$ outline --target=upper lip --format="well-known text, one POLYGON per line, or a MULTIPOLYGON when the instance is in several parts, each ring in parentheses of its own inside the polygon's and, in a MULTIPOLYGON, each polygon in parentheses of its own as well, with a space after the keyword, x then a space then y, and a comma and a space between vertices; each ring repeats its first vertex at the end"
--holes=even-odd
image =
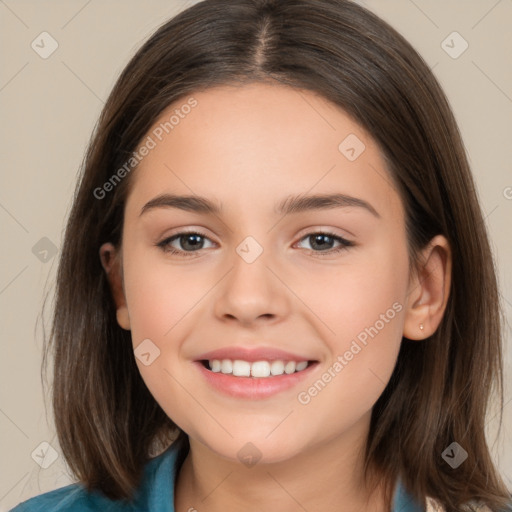
POLYGON ((313 359, 286 351, 270 347, 251 347, 233 346, 231 347, 226 347, 207 352, 199 356, 196 360, 220 360, 224 359, 237 360, 242 360, 250 362, 265 360, 271 361, 273 360, 294 361, 298 362, 303 361, 309 361, 313 359))

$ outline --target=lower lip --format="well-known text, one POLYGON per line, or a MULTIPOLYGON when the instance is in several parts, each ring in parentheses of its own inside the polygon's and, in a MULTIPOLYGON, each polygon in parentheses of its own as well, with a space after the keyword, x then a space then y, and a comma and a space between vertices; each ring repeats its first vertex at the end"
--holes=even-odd
POLYGON ((238 398, 251 399, 263 399, 292 388, 309 376, 318 363, 310 363, 307 368, 299 372, 263 378, 251 377, 236 377, 232 375, 219 372, 213 372, 205 368, 201 362, 197 361, 194 363, 210 385, 217 390, 229 396, 238 398))

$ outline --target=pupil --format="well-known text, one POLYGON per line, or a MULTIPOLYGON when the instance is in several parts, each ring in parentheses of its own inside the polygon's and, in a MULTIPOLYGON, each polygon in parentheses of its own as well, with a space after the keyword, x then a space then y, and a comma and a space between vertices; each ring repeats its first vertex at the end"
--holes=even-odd
POLYGON ((200 242, 198 239, 202 238, 201 237, 200 235, 194 234, 189 234, 191 235, 187 235, 184 237, 186 242, 185 243, 183 246, 185 249, 188 243, 189 245, 190 240, 195 240, 195 242, 193 242, 190 245, 191 248, 198 248, 196 247, 200 246, 200 242))
POLYGON ((319 248, 325 247, 326 239, 330 239, 331 238, 329 235, 325 235, 322 234, 318 235, 314 235, 314 243, 319 245, 321 247, 319 248))

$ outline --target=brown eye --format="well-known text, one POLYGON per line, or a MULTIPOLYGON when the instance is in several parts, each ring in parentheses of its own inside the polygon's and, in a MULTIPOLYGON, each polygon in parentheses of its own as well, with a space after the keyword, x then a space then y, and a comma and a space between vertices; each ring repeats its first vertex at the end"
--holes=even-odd
POLYGON ((191 255, 189 253, 197 252, 204 248, 204 241, 210 239, 200 232, 182 232, 174 235, 163 240, 156 245, 165 252, 169 252, 174 254, 187 255, 191 255), (171 245, 176 242, 178 244, 171 245))
POLYGON ((310 245, 310 250, 319 253, 326 253, 330 254, 339 252, 348 248, 349 247, 354 245, 353 243, 335 234, 326 232, 315 232, 307 235, 300 240, 307 240, 310 245), (331 247, 336 243, 340 244, 336 247, 331 247))

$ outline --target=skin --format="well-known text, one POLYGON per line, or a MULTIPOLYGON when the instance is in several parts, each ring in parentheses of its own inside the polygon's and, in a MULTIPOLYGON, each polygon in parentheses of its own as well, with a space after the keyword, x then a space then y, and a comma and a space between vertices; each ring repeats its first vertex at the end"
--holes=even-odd
MULTIPOLYGON (((122 246, 116 250, 110 243, 101 246, 100 257, 111 284, 120 327, 131 330, 134 349, 148 337, 161 353, 148 367, 136 360, 145 383, 165 412, 189 435, 191 447, 176 484, 175 510, 183 512, 193 507, 200 511, 266 510, 386 511, 381 484, 371 493, 362 473, 362 454, 366 442, 372 408, 390 379, 402 341, 413 344, 431 335, 440 323, 448 297, 451 269, 450 246, 442 235, 435 237, 422 253, 424 265, 409 275, 404 209, 374 140, 341 109, 311 92, 275 85, 258 83, 235 87, 218 87, 193 95, 198 104, 143 160, 131 177, 133 184, 126 203, 122 246), (305 383, 261 401, 223 396, 208 385, 191 362, 203 352, 234 345, 274 347, 306 355, 320 362, 305 383), (298 402, 297 394, 308 389, 348 349, 356 336, 377 321, 396 302, 402 308, 306 406, 298 402), (381 217, 355 206, 277 215, 273 209, 286 195, 345 193, 369 202, 381 217), (162 207, 139 214, 146 202, 163 193, 204 196, 222 205, 222 214, 210 215, 162 207), (199 229, 208 236, 191 257, 169 254, 154 244, 185 229, 199 229), (327 230, 355 244, 338 253, 322 256, 322 252, 340 245, 330 238, 322 250, 307 236, 327 230), (235 250, 248 235, 252 236, 264 250, 250 265, 235 250), (351 133, 365 143, 365 150, 352 162, 337 147, 351 133), (236 453, 249 441, 261 451, 261 460, 250 468, 241 463, 236 453)), ((172 241, 172 248, 193 252, 183 238, 172 241)), ((187 100, 170 105, 152 129, 187 100)))

